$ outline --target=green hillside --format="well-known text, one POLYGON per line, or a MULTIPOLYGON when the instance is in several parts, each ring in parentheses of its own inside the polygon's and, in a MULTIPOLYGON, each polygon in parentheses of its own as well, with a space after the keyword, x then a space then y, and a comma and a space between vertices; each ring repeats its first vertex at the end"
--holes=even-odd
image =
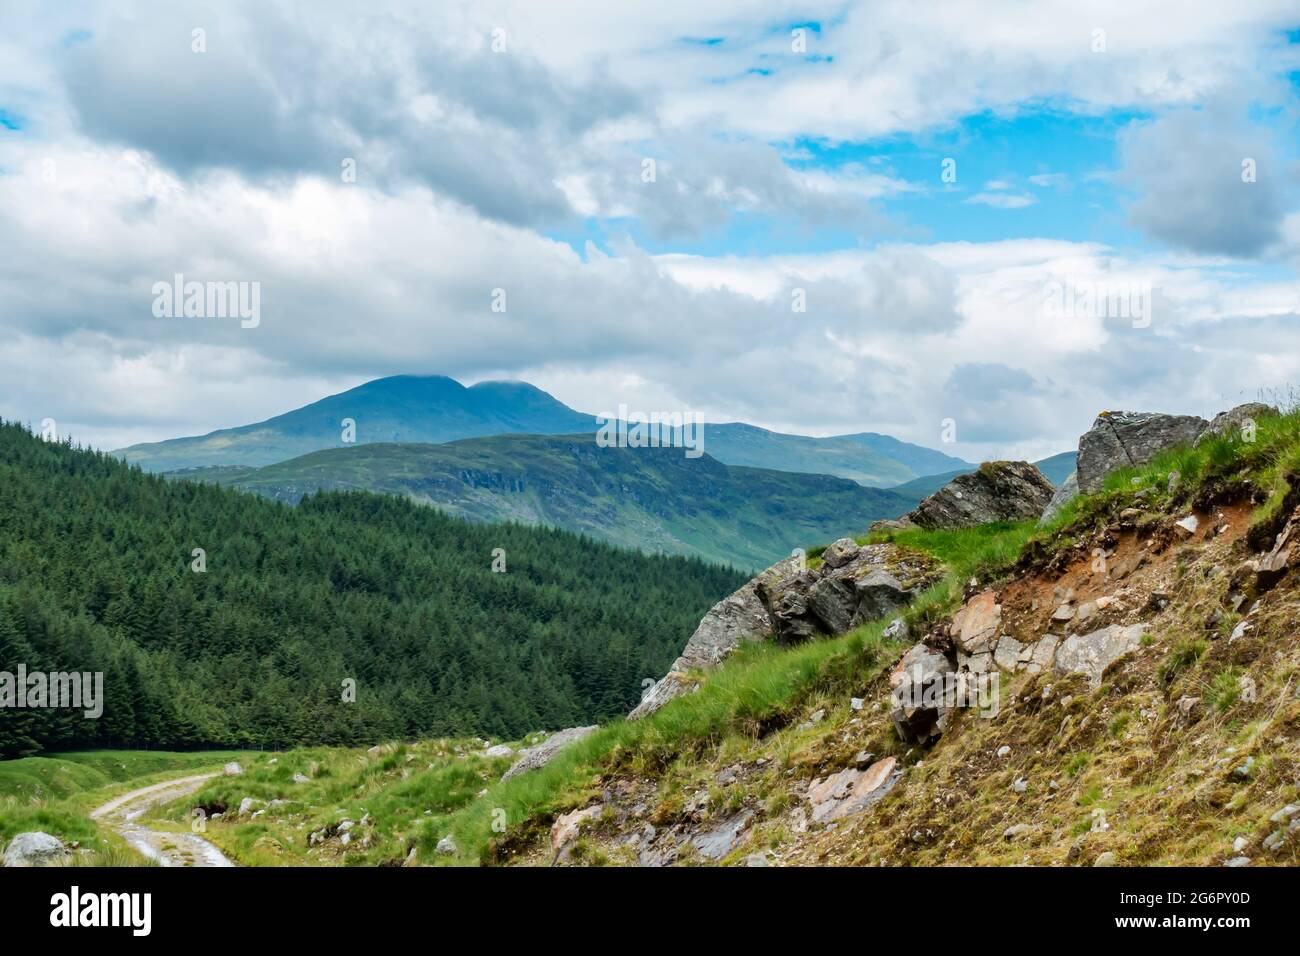
POLYGON ((560 527, 645 551, 693 555, 744 568, 764 568, 799 547, 865 529, 875 519, 900 515, 908 503, 887 491, 863 487, 847 479, 724 465, 707 455, 688 459, 681 449, 598 447, 594 436, 513 436, 464 440, 443 445, 377 444, 322 451, 261 469, 220 469, 190 474, 291 503, 316 490, 369 490, 401 495, 475 521, 511 521, 560 527))
POLYGON ((973 467, 960 459, 883 435, 868 433, 820 438, 778 433, 742 423, 705 425, 705 451, 723 463, 814 474, 831 474, 873 487, 885 487, 934 472, 973 467))
POLYGON ((558 728, 623 713, 637 701, 643 679, 663 672, 707 608, 744 582, 741 574, 697 560, 646 556, 558 530, 468 523, 395 497, 356 493, 313 496, 294 508, 225 488, 146 475, 109 456, 40 441, 18 425, 0 423, 0 670, 103 672, 105 709, 98 720, 67 709, 7 709, 0 720, 0 756, 91 747, 254 747, 344 743, 473 732, 515 736, 540 727, 558 728), (194 571, 195 548, 205 550, 205 571, 194 571), (504 574, 492 570, 495 549, 502 549, 504 574), (347 680, 355 681, 355 702, 343 700, 347 680))

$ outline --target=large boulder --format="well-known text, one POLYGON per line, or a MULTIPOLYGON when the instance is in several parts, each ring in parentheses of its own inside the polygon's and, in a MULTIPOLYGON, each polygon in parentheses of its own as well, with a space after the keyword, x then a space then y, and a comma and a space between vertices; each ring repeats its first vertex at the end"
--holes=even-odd
POLYGON ((803 561, 797 557, 791 557, 769 568, 715 605, 702 619, 679 656, 664 677, 651 687, 628 716, 628 720, 636 720, 655 712, 671 700, 687 692, 695 686, 688 676, 690 670, 707 670, 715 667, 747 640, 757 640, 769 636, 773 630, 768 611, 756 591, 759 582, 776 582, 799 571, 803 561))
POLYGON ((538 745, 520 751, 518 760, 503 774, 502 780, 508 779, 519 774, 536 770, 550 762, 563 748, 593 733, 598 727, 592 726, 572 728, 559 731, 538 745))
POLYGON ((941 577, 941 566, 925 554, 888 543, 859 546, 846 556, 846 548, 837 548, 833 563, 824 563, 816 569, 806 569, 778 580, 759 582, 755 591, 767 609, 777 641, 785 644, 797 643, 817 635, 835 635, 892 613, 908 605, 917 594, 941 577))
POLYGON ((1233 437, 1248 441, 1254 441, 1254 429, 1260 419, 1280 415, 1279 410, 1274 406, 1258 402, 1253 402, 1240 405, 1216 415, 1196 440, 1197 446, 1213 437, 1233 437))
POLYGON ((39 831, 32 831, 16 834, 4 850, 4 867, 25 867, 59 865, 66 861, 66 851, 62 842, 50 834, 39 831))
POLYGON ((961 475, 921 502, 904 520, 926 529, 952 529, 970 527, 994 521, 1019 520, 1040 517, 1052 498, 1056 488, 1031 462, 996 461, 983 463, 976 471, 961 475))
POLYGON ((1119 469, 1144 465, 1161 452, 1176 445, 1194 442, 1209 424, 1198 416, 1181 416, 1147 412, 1108 411, 1101 413, 1079 441, 1077 463, 1077 480, 1080 491, 1086 494, 1097 492, 1109 474, 1119 469))

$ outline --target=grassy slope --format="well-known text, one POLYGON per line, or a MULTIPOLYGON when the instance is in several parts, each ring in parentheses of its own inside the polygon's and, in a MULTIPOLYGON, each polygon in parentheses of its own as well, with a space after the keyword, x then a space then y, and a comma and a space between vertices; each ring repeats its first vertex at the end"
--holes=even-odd
POLYGON ((894 494, 835 477, 723 465, 708 456, 688 460, 680 449, 597 448, 593 436, 514 436, 472 439, 444 444, 375 444, 323 451, 256 470, 221 469, 195 475, 291 502, 311 491, 365 489, 407 496, 474 521, 513 521, 562 527, 617 544, 673 554, 689 554, 743 568, 765 567, 800 547, 902 512, 907 504, 894 494))
MULTIPOLYGON (((859 843, 829 834, 806 862, 884 862, 890 847, 901 853, 919 820, 928 820, 935 799, 950 806, 952 794, 979 787, 958 853, 930 853, 914 862, 1015 863, 1025 859, 1024 847, 1001 840, 1012 779, 1025 772, 1036 775, 1035 796, 1052 793, 1044 775, 1071 784, 1068 800, 1079 812, 1065 820, 1055 808, 1028 817, 1034 827, 1053 826, 1076 839, 1108 805, 1121 826, 1104 844, 1125 852, 1126 842, 1161 829, 1161 837, 1143 857, 1139 842, 1128 858, 1201 863, 1223 858, 1226 843, 1241 833, 1258 839, 1273 827, 1262 816, 1297 796, 1295 747, 1262 758, 1251 791, 1230 793, 1218 785, 1202 796, 1180 801, 1181 820, 1168 814, 1169 802, 1156 784, 1132 780, 1147 747, 1169 749, 1167 728, 1150 727, 1139 740, 1130 728, 1140 706, 1137 700, 1105 701, 1125 689, 1107 685, 1092 695, 1076 679, 1057 681, 1074 689, 1072 731, 1046 762, 1026 753, 1018 764, 969 771, 979 756, 1021 733, 1030 741, 1053 737, 1061 715, 1015 714, 1005 722, 969 720, 927 756, 918 794, 903 813, 894 799, 852 826, 859 843), (1110 714, 1099 740, 1084 719, 1095 708, 1110 714), (1192 818, 1201 835, 1181 848, 1172 837, 1192 818), (889 829, 874 853, 871 833, 889 829), (1126 799, 1138 812, 1122 813, 1126 799)), ((525 845, 556 813, 588 804, 599 784, 628 771, 659 774, 665 802, 712 780, 719 770, 748 755, 762 754, 774 768, 752 795, 777 812, 792 800, 784 782, 787 771, 806 777, 828 764, 842 767, 847 757, 828 746, 860 719, 849 710, 834 675, 848 673, 848 686, 861 687, 879 670, 880 656, 845 654, 854 645, 872 644, 879 622, 850 635, 786 650, 761 646, 736 656, 709 677, 699 693, 674 701, 641 726, 616 722, 537 773, 493 787, 488 799, 506 809, 515 832, 510 845, 525 845), (800 714, 824 706, 829 716, 812 728, 784 725, 766 738, 760 730, 774 714, 800 714)), ((954 609, 961 596, 958 584, 972 574, 987 580, 1012 564, 1027 546, 1070 547, 1074 527, 1145 492, 1167 506, 1170 471, 1179 470, 1185 490, 1209 482, 1251 484, 1264 499, 1253 520, 1273 519, 1291 491, 1290 476, 1300 474, 1300 414, 1261 423, 1255 444, 1221 439, 1163 454, 1146 467, 1112 475, 1102 493, 1072 502, 1047 529, 1028 524, 988 526, 956 532, 905 532, 892 537, 949 561, 953 573, 914 604, 908 616, 922 625, 954 609)), ((1277 704, 1253 715, 1238 715, 1240 666, 1224 660, 1226 641, 1216 658, 1189 655, 1187 633, 1205 629, 1199 604, 1190 619, 1172 620, 1150 654, 1162 660, 1186 661, 1170 694, 1203 692, 1212 710, 1194 759, 1169 767, 1167 779, 1202 780, 1208 768, 1221 778, 1277 734, 1300 723, 1300 707, 1285 702, 1300 672, 1294 640, 1258 678, 1277 704)), ((491 857, 493 837, 480 804, 471 804, 451 821, 466 860, 491 857)), ((899 752, 883 710, 878 704, 850 750, 875 742, 877 753, 899 752)), ((1261 620, 1261 629, 1270 641, 1284 636, 1275 628, 1295 615, 1294 603, 1261 620)), ((1038 863, 1061 862, 1059 838, 1034 857, 1038 863)), ((754 842, 782 842, 784 834, 761 823, 754 842)), ((1034 676, 1029 691, 1040 694, 1051 676, 1034 676)))

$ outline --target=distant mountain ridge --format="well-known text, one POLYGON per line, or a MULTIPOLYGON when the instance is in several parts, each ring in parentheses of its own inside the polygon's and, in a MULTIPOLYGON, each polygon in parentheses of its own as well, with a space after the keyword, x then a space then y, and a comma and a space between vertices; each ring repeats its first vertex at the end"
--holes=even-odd
POLYGON ((152 472, 221 465, 260 466, 272 464, 325 448, 344 447, 344 421, 355 422, 355 443, 394 442, 441 443, 465 438, 514 433, 549 434, 575 433, 595 428, 594 417, 572 410, 541 390, 522 382, 484 382, 468 387, 448 377, 403 375, 377 379, 258 423, 215 431, 210 434, 135 445, 113 453, 152 472))
POLYGON ((865 530, 874 519, 899 516, 910 506, 905 498, 832 475, 795 473, 722 464, 708 454, 689 459, 680 448, 600 448, 593 433, 567 436, 513 435, 468 439, 442 444, 372 444, 325 450, 262 468, 223 467, 169 473, 169 477, 212 481, 292 503, 317 490, 364 490, 395 494, 477 522, 509 521, 558 527, 644 551, 697 556, 746 569, 759 569, 789 555, 792 549, 865 530))
MULTIPOLYGON (((514 434, 553 435, 594 434, 598 426, 597 417, 574 410, 535 386, 522 382, 483 382, 467 387, 449 377, 403 375, 380 378, 258 423, 215 431, 209 434, 134 445, 113 453, 152 472, 223 466, 262 467, 321 450, 351 447, 344 439, 345 421, 353 422, 355 444, 390 443, 444 443, 463 439, 514 434)), ((743 423, 709 424, 704 426, 704 451, 722 463, 793 472, 837 475, 875 488, 895 485, 923 475, 975 467, 963 460, 883 435, 868 433, 821 438, 784 434, 743 423)))

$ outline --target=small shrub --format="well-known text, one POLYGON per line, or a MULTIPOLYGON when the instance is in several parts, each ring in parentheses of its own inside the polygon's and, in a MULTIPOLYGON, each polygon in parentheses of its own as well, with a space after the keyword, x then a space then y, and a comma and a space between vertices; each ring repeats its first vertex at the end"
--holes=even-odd
POLYGON ((1226 712, 1238 701, 1241 692, 1240 681, 1242 673, 1241 669, 1237 667, 1228 667, 1219 673, 1211 680, 1206 694, 1207 704, 1220 713, 1226 712))
POLYGON ((1185 670, 1195 664, 1208 648, 1208 643, 1203 639, 1183 638, 1170 652, 1157 671, 1158 678, 1164 685, 1168 686, 1185 670))

